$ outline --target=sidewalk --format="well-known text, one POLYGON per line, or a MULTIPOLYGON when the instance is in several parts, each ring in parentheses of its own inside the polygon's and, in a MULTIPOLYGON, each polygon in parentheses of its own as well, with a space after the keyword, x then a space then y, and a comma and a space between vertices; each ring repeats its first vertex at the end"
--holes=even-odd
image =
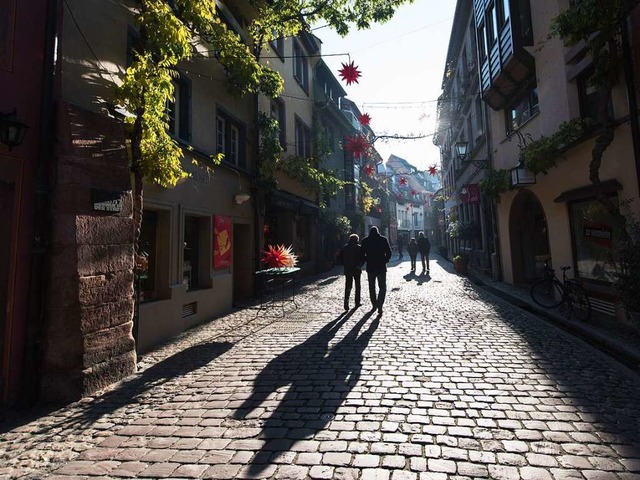
POLYGON ((567 319, 565 315, 557 309, 546 309, 536 304, 531 298, 528 288, 506 283, 501 281, 495 281, 487 275, 474 269, 469 271, 468 277, 472 282, 486 291, 516 306, 532 313, 562 328, 618 360, 635 371, 640 371, 640 332, 616 319, 593 310, 589 322, 583 322, 573 319, 567 319))

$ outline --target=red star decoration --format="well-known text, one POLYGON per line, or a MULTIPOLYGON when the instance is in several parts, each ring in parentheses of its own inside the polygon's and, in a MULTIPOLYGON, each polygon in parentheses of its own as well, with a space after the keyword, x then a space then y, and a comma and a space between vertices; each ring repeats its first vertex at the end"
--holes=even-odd
POLYGON ((410 192, 412 196, 418 195, 417 194, 418 192, 412 189, 410 192))
POLYGON ((399 182, 400 185, 405 186, 408 184, 408 179, 405 177, 400 177, 399 182))
POLYGON ((368 141, 364 135, 360 134, 356 134, 356 135, 349 137, 344 147, 355 156, 353 157, 359 158, 364 155, 370 146, 368 141))
POLYGON ((429 193, 429 198, 434 198, 435 194, 434 196, 434 193, 429 193))
POLYGON ((364 172, 367 176, 372 177, 375 171, 374 165, 368 164, 363 168, 364 172))
POLYGON ((438 172, 437 173, 437 168, 434 164, 433 166, 430 166, 428 170, 430 176, 436 176, 438 172))
POLYGON ((354 64, 353 60, 347 64, 342 62, 342 69, 338 71, 340 75, 347 85, 351 85, 353 83, 358 83, 358 79, 361 75, 361 73, 354 64))
POLYGON ((371 118, 369 114, 368 113, 364 113, 358 117, 359 123, 363 126, 369 126, 370 124, 371 118))

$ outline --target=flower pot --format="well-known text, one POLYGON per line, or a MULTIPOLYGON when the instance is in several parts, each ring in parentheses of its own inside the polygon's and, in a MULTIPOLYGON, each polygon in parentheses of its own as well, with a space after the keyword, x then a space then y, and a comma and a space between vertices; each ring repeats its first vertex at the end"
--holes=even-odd
POLYGON ((460 274, 467 274, 467 262, 464 260, 457 260, 453 262, 453 263, 455 271, 460 274))

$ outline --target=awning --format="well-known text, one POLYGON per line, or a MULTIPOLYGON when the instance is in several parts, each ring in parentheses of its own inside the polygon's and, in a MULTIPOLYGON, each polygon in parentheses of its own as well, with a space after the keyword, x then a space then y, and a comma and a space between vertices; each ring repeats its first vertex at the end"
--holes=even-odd
MULTIPOLYGON (((554 203, 560 203, 596 197, 595 188, 592 184, 587 186, 565 191, 561 195, 554 199, 554 203)), ((612 194, 622 190, 622 186, 616 179, 601 182, 601 189, 604 194, 612 194)))

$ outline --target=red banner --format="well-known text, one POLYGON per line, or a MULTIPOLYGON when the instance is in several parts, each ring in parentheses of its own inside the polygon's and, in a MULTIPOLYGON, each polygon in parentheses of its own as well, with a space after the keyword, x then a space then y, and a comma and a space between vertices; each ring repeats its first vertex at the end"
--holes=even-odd
POLYGON ((214 215, 214 234, 213 257, 213 268, 218 269, 229 268, 232 263, 232 218, 227 216, 214 215))
POLYGON ((480 204, 480 190, 478 184, 468 184, 464 186, 463 190, 467 191, 461 195, 461 199, 463 204, 480 204))

